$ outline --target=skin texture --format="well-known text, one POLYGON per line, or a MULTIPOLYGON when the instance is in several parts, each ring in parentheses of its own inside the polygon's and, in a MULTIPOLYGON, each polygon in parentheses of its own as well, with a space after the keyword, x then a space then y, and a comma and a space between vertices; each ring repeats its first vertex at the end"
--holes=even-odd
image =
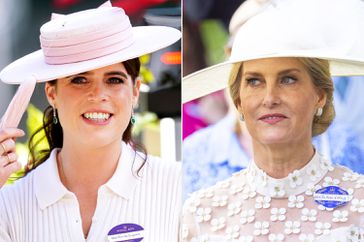
POLYGON ((63 129, 63 148, 57 155, 59 174, 63 184, 76 195, 80 206, 83 230, 86 238, 88 233, 96 206, 98 188, 109 180, 116 168, 121 152, 120 140, 130 121, 132 107, 136 104, 139 94, 140 81, 137 80, 133 83, 123 64, 119 63, 113 65, 61 79, 58 79, 56 85, 46 84, 45 90, 49 103, 57 109, 59 121, 63 129), (102 112, 111 114, 110 120, 99 122, 84 118, 84 113, 102 112))
POLYGON ((15 152, 15 139, 19 137, 24 136, 25 134, 22 130, 15 128, 6 128, 2 130, 0 130, 0 188, 3 186, 9 177, 13 172, 17 171, 21 168, 21 164, 17 161, 17 156, 15 152))
POLYGON ((239 111, 243 113, 247 127, 252 137, 254 158, 258 166, 264 170, 271 176, 277 178, 285 177, 291 172, 304 166, 310 160, 314 153, 314 150, 311 143, 312 131, 312 122, 317 109, 324 106, 326 100, 326 96, 324 92, 316 89, 311 78, 303 65, 296 58, 268 58, 243 62, 243 70, 240 88, 240 103, 238 107, 239 111))

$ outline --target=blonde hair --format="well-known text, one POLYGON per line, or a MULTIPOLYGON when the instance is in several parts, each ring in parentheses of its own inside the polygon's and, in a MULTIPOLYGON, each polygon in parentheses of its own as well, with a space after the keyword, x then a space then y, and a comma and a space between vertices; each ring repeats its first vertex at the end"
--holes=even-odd
MULTIPOLYGON (((316 136, 321 134, 326 131, 332 122, 335 116, 335 110, 333 104, 333 94, 334 88, 332 79, 330 73, 330 68, 329 63, 327 60, 315 58, 297 58, 304 66, 304 67, 308 72, 317 91, 323 90, 326 94, 326 102, 323 108, 323 114, 319 117, 315 116, 313 119, 312 132, 312 136, 316 136)), ((235 106, 238 107, 240 104, 240 87, 242 76, 242 69, 243 67, 242 62, 233 64, 232 70, 231 70, 228 84, 231 97, 235 106)))

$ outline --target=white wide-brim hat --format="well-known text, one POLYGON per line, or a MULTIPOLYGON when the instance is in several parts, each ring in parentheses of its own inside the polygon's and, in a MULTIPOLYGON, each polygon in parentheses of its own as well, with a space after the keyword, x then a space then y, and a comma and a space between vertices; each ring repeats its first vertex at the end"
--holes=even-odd
POLYGON ((182 98, 184 103, 227 87, 228 80, 233 64, 245 61, 273 57, 300 57, 319 58, 329 60, 331 75, 336 76, 343 76, 364 75, 364 2, 360 0, 283 0, 276 1, 263 11, 254 16, 241 26, 236 35, 229 60, 196 72, 184 77, 182 82, 183 90, 182 98))
POLYGON ((3 82, 11 84, 20 84, 29 77, 33 77, 39 82, 43 82, 103 67, 147 54, 168 46, 180 39, 181 35, 180 31, 171 27, 161 26, 146 26, 132 27, 128 18, 123 9, 111 6, 110 1, 98 8, 78 12, 67 15, 52 15, 57 16, 42 26, 40 30, 40 40, 42 49, 29 54, 15 61, 3 69, 0 73, 0 78, 3 82))
POLYGON ((181 35, 179 30, 164 26, 146 26, 132 27, 128 18, 123 9, 115 7, 114 8, 109 1, 97 8, 78 12, 66 15, 52 14, 52 19, 41 27, 40 34, 41 49, 23 57, 6 66, 0 73, 0 80, 9 84, 21 84, 3 117, 0 128, 17 126, 32 94, 36 82, 44 82, 96 69, 128 60, 159 50, 172 44, 180 39, 181 35))

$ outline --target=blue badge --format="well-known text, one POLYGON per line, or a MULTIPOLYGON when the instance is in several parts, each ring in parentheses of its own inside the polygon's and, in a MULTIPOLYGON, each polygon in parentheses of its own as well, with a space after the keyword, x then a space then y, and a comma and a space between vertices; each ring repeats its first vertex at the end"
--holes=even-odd
POLYGON ((327 208, 335 208, 339 206, 341 206, 347 203, 352 198, 347 191, 339 187, 335 186, 327 186, 316 191, 313 196, 316 203, 320 204, 327 208))
POLYGON ((144 236, 144 231, 143 227, 137 224, 129 223, 125 224, 121 224, 114 227, 108 232, 108 241, 111 242, 139 242, 143 240, 144 236))

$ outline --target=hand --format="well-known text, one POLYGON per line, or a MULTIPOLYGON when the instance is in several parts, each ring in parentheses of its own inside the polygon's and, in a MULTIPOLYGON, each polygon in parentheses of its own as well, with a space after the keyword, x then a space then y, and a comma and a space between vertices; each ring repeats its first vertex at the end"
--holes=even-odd
POLYGON ((4 185, 7 180, 12 173, 19 170, 21 168, 21 164, 17 160, 17 156, 15 152, 15 138, 20 137, 25 135, 24 131, 16 128, 5 128, 0 131, 0 189, 4 185))

